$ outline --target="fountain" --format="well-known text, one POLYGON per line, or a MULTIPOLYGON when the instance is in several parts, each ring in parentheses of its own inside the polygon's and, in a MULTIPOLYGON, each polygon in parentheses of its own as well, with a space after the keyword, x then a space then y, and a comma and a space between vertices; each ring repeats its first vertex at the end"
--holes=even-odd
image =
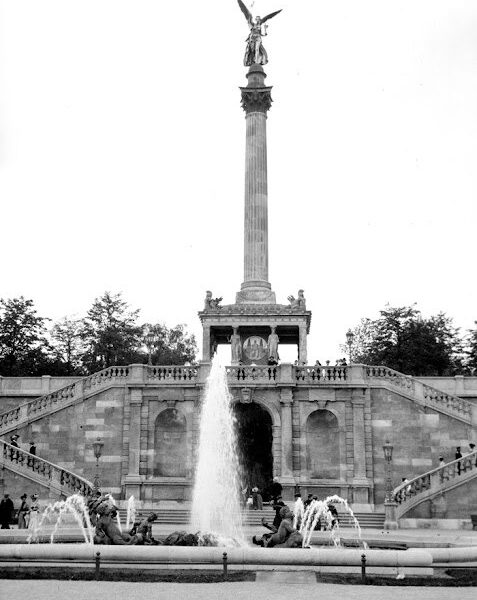
POLYGON ((191 524, 194 531, 198 531, 202 534, 211 534, 217 538, 222 545, 235 545, 244 543, 241 522, 241 509, 239 497, 239 465, 237 455, 235 427, 235 419, 232 412, 231 397, 228 388, 225 368, 220 365, 216 355, 212 362, 211 370, 207 381, 200 421, 200 431, 197 468, 193 496, 191 516, 191 524))
POLYGON ((59 528, 66 515, 72 515, 82 534, 86 543, 93 544, 94 534, 94 528, 91 523, 88 510, 85 503, 83 496, 75 494, 64 500, 58 501, 47 506, 44 511, 41 518, 38 522, 32 529, 26 540, 29 543, 39 541, 40 534, 44 526, 54 520, 54 525, 53 530, 50 536, 50 543, 53 543, 59 528))
MULTIPOLYGON (((329 530, 331 540, 336 547, 340 546, 339 525, 333 526, 334 517, 328 507, 329 502, 338 503, 343 505, 345 509, 349 514, 358 533, 358 538, 362 546, 365 547, 365 543, 361 539, 361 528, 352 510, 349 506, 346 500, 337 495, 332 495, 322 500, 313 500, 303 512, 303 504, 301 504, 301 518, 299 530, 303 537, 303 547, 309 546, 312 534, 319 520, 324 519, 329 530)), ((295 516, 294 526, 297 527, 298 512, 300 508, 299 506, 295 516)), ((301 497, 296 501, 301 503, 301 497)))
POLYGON ((135 500, 134 496, 130 496, 128 500, 127 506, 126 527, 126 531, 129 531, 132 526, 134 525, 136 517, 136 513, 135 500))

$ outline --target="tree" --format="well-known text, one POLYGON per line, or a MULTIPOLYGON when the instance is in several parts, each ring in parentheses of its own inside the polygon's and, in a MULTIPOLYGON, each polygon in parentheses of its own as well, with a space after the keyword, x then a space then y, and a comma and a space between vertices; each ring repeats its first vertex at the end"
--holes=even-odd
POLYGON ((187 362, 191 363, 195 361, 197 350, 195 335, 186 333, 184 324, 179 324, 169 329, 163 324, 146 324, 144 327, 144 338, 146 345, 151 345, 151 359, 154 364, 163 365, 182 365, 187 362))
POLYGON ((460 371, 462 367, 462 343, 459 337, 459 330, 453 326, 452 320, 442 312, 425 320, 415 306, 408 307, 394 307, 386 306, 385 310, 380 311, 380 316, 377 320, 363 319, 360 324, 354 331, 357 342, 353 352, 353 361, 367 364, 382 365, 412 375, 444 375, 460 371))
POLYGON ((122 299, 121 293, 113 294, 107 291, 100 298, 96 298, 86 317, 83 321, 80 331, 86 350, 83 355, 82 360, 84 367, 91 373, 113 365, 124 365, 142 361, 144 356, 140 351, 142 343, 142 328, 136 324, 140 310, 130 310, 129 306, 126 301, 122 299))
MULTIPOLYGON (((466 365, 472 375, 477 367, 477 328, 475 329, 468 330, 467 335, 467 342, 466 361, 466 365)), ((473 323, 477 326, 477 320, 473 323)))
POLYGON ((6 299, 0 299, 0 373, 4 376, 33 376, 43 374, 50 363, 50 347, 46 337, 46 318, 38 316, 32 300, 21 296, 18 298, 6 299))
POLYGON ((50 333, 52 341, 53 351, 58 364, 56 374, 75 375, 79 375, 83 373, 81 358, 85 350, 81 335, 82 321, 78 319, 73 319, 65 317, 54 325, 50 333))

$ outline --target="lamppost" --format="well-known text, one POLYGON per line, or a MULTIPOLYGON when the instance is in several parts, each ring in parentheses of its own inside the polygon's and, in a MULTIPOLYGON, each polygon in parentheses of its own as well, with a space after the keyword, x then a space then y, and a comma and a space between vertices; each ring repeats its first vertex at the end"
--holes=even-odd
POLYGON ((392 470, 392 465, 393 445, 387 440, 383 446, 383 449, 385 461, 385 501, 384 499, 385 516, 384 529, 389 530, 393 530, 398 528, 396 517, 396 508, 397 504, 394 500, 393 495, 392 470))
POLYGON ((95 492, 99 490, 101 485, 99 475, 99 459, 102 453, 102 448, 105 444, 98 438, 93 444, 94 455, 96 459, 96 471, 93 482, 93 491, 95 492))
POLYGON ((349 328, 346 334, 347 343, 349 356, 349 364, 353 363, 352 362, 352 347, 354 339, 354 334, 351 330, 349 328))
POLYGON ((144 338, 145 344, 148 350, 148 365, 152 367, 152 354, 155 347, 159 339, 159 337, 156 332, 153 328, 148 328, 144 338))

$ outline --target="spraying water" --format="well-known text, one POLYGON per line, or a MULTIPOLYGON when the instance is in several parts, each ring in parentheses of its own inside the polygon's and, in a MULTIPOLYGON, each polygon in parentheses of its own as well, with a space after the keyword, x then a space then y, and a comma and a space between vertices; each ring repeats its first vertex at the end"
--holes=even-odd
POLYGON ((130 527, 134 524, 136 516, 136 513, 135 500, 133 495, 132 494, 128 500, 127 506, 126 527, 126 531, 129 531, 130 527))
POLYGON ((72 515, 77 524, 80 529, 86 543, 93 544, 94 534, 94 530, 89 517, 89 513, 82 496, 76 493, 64 500, 48 505, 45 509, 39 522, 32 530, 27 539, 27 543, 35 542, 39 540, 39 535, 45 526, 53 521, 54 525, 53 530, 50 536, 50 543, 54 543, 54 538, 61 523, 67 515, 72 515))
POLYGON ((239 467, 237 455, 236 439, 230 394, 228 390, 226 371, 214 356, 210 374, 207 381, 200 422, 200 431, 198 457, 191 516, 191 524, 195 531, 216 536, 226 545, 243 541, 243 535, 241 529, 241 511, 239 497, 239 467))
POLYGON ((339 528, 338 524, 333 525, 333 516, 328 507, 328 503, 332 502, 342 504, 345 509, 349 514, 353 522, 358 534, 358 538, 362 544, 364 543, 361 538, 361 529, 359 523, 352 510, 349 506, 346 500, 337 495, 333 495, 321 500, 313 500, 308 506, 301 516, 301 522, 299 530, 303 537, 303 547, 309 546, 312 534, 319 520, 324 521, 329 529, 332 541, 335 546, 340 546, 339 528))

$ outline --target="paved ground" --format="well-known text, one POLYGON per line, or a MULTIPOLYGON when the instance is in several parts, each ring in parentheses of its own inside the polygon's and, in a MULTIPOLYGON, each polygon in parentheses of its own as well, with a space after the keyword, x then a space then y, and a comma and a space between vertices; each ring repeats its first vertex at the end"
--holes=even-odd
POLYGON ((402 600, 403 596, 410 599, 429 600, 446 600, 451 597, 457 597, 461 600, 475 600, 476 595, 475 588, 397 587, 352 586, 328 584, 285 584, 239 583, 191 584, 157 583, 99 582, 40 581, 0 580, 0 596, 2 600, 24 600, 30 598, 37 600, 64 600, 69 597, 78 600, 104 600, 108 598, 135 600, 228 600, 249 600, 252 596, 256 598, 279 600, 310 600, 315 597, 324 600, 402 600))

